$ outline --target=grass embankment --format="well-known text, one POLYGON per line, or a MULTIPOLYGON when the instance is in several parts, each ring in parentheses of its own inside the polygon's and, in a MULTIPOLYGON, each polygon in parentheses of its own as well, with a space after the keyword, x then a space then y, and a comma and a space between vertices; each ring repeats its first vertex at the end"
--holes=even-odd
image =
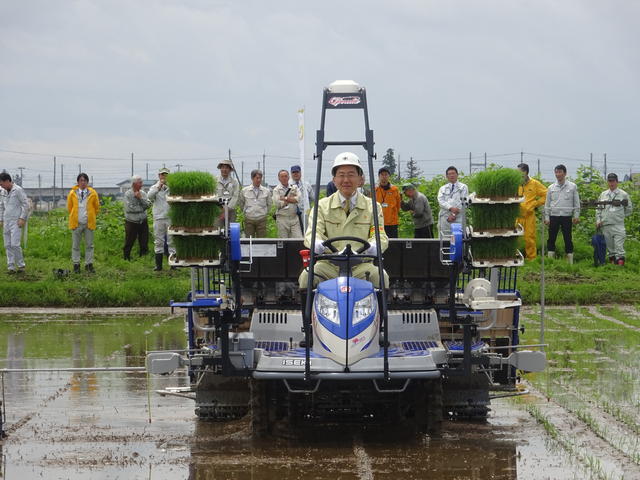
MULTIPOLYGON (((122 250, 124 240, 122 204, 107 201, 98 217, 98 227, 95 234, 95 274, 71 274, 63 279, 57 279, 51 271, 55 269, 72 269, 71 256, 71 233, 68 228, 66 211, 61 209, 45 214, 33 215, 29 222, 29 241, 25 251, 27 271, 24 275, 7 275, 4 262, 0 268, 0 306, 102 307, 113 306, 166 306, 170 299, 180 300, 185 298, 189 288, 188 272, 184 270, 153 272, 153 250, 150 239, 150 254, 143 258, 136 258, 137 246, 134 247, 133 262, 123 261, 122 250)), ((627 239, 627 264, 623 267, 608 265, 596 268, 592 265, 592 248, 583 237, 577 235, 575 241, 575 265, 569 265, 557 250, 558 258, 554 260, 546 259, 546 304, 575 304, 630 303, 637 302, 640 297, 640 243, 634 239, 627 239)), ((540 258, 520 268, 518 285, 526 304, 538 304, 540 297, 540 258)), ((268 234, 271 238, 276 236, 275 221, 269 216, 268 234)), ((413 232, 403 232, 405 237, 413 232)), ((5 255, 2 247, 0 254, 5 255)))

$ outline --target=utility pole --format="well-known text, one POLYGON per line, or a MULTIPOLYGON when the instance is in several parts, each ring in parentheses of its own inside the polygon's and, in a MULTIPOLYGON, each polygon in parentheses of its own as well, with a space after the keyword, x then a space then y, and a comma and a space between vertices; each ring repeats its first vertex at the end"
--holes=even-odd
POLYGON ((178 172, 180 172, 180 168, 185 165, 181 164, 177 164, 175 165, 176 167, 178 172))
POLYGON ((23 170, 27 167, 17 167, 18 170, 20 170, 20 186, 22 187, 24 184, 23 170))
POLYGON ((592 182, 593 172, 593 153, 590 153, 590 183, 592 182))
POLYGON ((134 173, 134 154, 132 151, 131 156, 131 177, 133 177, 134 173))
POLYGON ((60 176, 61 190, 61 195, 64 190, 64 164, 61 164, 61 172, 60 176))
POLYGON ((55 208, 56 204, 56 156, 54 156, 53 159, 54 163, 53 176, 53 208, 55 208))
POLYGON ((78 174, 82 173, 82 169, 81 164, 78 164, 78 174))
POLYGON ((487 154, 485 151, 484 156, 484 168, 486 171, 487 167, 487 154))
POLYGON ((524 153, 522 150, 520 153, 520 163, 524 163, 523 157, 524 153))
POLYGON ((244 161, 241 161, 241 183, 244 184, 244 161))
POLYGON ((540 166, 540 160, 538 157, 537 162, 537 175, 539 178, 541 173, 540 166))
POLYGON ((606 180, 607 174, 607 155, 608 154, 604 153, 604 176, 606 180))
POLYGON ((267 151, 263 150, 262 161, 262 166, 263 178, 266 178, 266 166, 265 162, 266 156, 266 152, 267 151))
POLYGON ((38 174, 38 191, 39 189, 38 195, 39 199, 38 203, 41 204, 42 202, 41 184, 41 174, 38 174))
POLYGON ((146 163, 146 180, 149 180, 149 163, 146 163))

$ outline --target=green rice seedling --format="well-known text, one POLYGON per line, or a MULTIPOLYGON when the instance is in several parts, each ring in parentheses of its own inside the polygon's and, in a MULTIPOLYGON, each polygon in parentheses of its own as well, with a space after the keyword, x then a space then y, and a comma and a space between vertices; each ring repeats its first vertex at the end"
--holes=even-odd
POLYGON ((216 187, 216 180, 209 172, 187 171, 185 172, 176 172, 168 175, 167 182, 172 196, 181 196, 194 197, 214 194, 216 187))
POLYGON ((520 208, 520 204, 480 204, 476 203, 471 205, 471 220, 474 230, 481 231, 495 229, 507 229, 514 228, 516 220, 519 214, 520 208))
POLYGON ((174 243, 176 250, 176 256, 179 260, 194 259, 214 260, 218 258, 222 245, 222 241, 220 238, 211 236, 174 236, 174 243))
POLYGON ((504 199, 517 196, 519 186, 522 182, 522 174, 518 169, 504 168, 491 169, 478 172, 472 177, 471 184, 472 188, 476 193, 478 197, 498 199, 504 199))
POLYGON ((213 227, 216 219, 220 214, 221 208, 217 203, 211 202, 178 202, 170 204, 169 216, 174 227, 193 228, 213 227))
POLYGON ((473 238, 471 242, 471 249, 473 258, 477 260, 482 259, 512 259, 516 257, 517 243, 517 237, 495 237, 493 238, 473 238))

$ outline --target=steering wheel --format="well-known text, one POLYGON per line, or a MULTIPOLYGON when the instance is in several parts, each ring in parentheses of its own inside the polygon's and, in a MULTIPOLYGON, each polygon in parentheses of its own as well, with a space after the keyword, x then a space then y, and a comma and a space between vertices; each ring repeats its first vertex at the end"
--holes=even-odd
POLYGON ((371 245, 368 241, 357 237, 349 236, 341 236, 325 240, 323 243, 323 246, 327 247, 331 252, 336 253, 338 252, 337 248, 333 245, 334 242, 341 241, 354 241, 360 243, 362 246, 354 252, 357 254, 360 254, 369 249, 371 245))

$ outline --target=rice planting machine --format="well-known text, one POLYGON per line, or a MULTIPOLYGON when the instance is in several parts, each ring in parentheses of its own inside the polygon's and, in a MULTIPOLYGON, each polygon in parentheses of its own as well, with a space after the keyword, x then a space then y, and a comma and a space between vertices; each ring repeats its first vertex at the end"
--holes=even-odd
MULTIPOLYGON (((443 417, 486 417, 492 396, 515 394, 518 371, 541 371, 546 365, 545 353, 532 346, 519 345, 521 299, 517 287, 517 269, 523 259, 516 250, 510 258, 491 259, 474 258, 471 251, 474 237, 492 238, 523 234, 519 228, 496 231, 478 231, 453 223, 451 236, 432 239, 390 239, 388 250, 365 256, 367 242, 353 237, 345 250, 318 255, 304 247, 302 239, 242 238, 239 224, 229 223, 212 233, 211 240, 220 242, 220 257, 209 259, 173 258, 171 264, 191 268, 191 289, 186 301, 171 302, 172 308, 184 308, 187 347, 184 351, 148 352, 147 367, 153 374, 168 374, 179 368, 189 369, 190 387, 164 390, 159 393, 189 396, 195 400, 197 414, 201 419, 228 420, 250 414, 254 432, 261 434, 308 424, 408 424, 423 432, 437 429, 443 417), (313 279, 315 262, 328 260, 340 266, 339 276, 299 289, 298 278, 304 267, 313 279), (377 288, 369 281, 352 277, 351 266, 369 260, 388 273, 389 282, 377 288)), ((324 150, 331 146, 363 147, 368 159, 365 173, 373 181, 374 142, 369 123, 366 90, 352 81, 336 81, 323 91, 321 124, 316 137, 316 199, 319 195, 324 150), (327 110, 361 109, 364 119, 364 138, 353 141, 327 141, 324 136, 327 110)), ((376 241, 380 245, 376 211, 381 207, 373 202, 376 241)), ((316 237, 317 203, 309 227, 316 237)), ((325 245, 332 251, 332 243, 341 239, 328 239, 325 245)), ((475 197, 474 202, 492 202, 475 197)))

